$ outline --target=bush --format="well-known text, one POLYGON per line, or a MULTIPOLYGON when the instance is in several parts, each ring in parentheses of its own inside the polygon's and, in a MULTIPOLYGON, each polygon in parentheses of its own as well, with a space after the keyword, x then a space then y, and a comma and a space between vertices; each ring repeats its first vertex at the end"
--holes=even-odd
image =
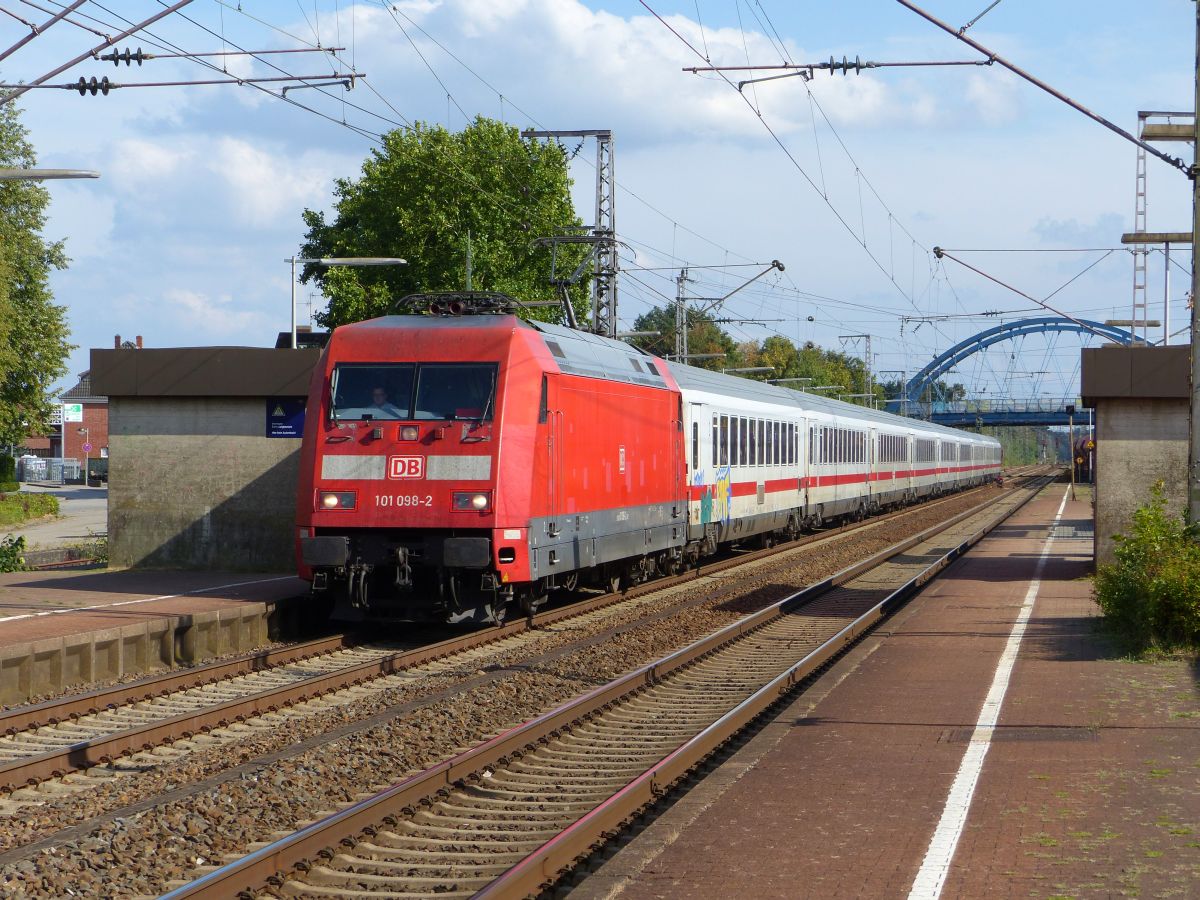
POLYGON ((1200 646, 1200 546, 1196 542, 1200 529, 1166 513, 1163 481, 1154 486, 1150 503, 1135 511, 1130 535, 1116 535, 1115 563, 1099 567, 1095 581, 1096 599, 1106 619, 1116 631, 1138 649, 1200 646))
POLYGON ((23 536, 9 535, 0 540, 0 573, 9 572, 25 571, 26 567, 24 558, 25 540, 23 536))
POLYGON ((14 457, 8 454, 0 453, 0 484, 13 483, 17 482, 16 475, 16 461, 14 457))
POLYGON ((51 494, 33 493, 0 494, 0 526, 17 524, 48 515, 57 515, 59 511, 59 503, 57 498, 51 494))
POLYGON ((11 492, 18 492, 20 486, 18 482, 14 481, 4 481, 0 480, 0 493, 11 492))

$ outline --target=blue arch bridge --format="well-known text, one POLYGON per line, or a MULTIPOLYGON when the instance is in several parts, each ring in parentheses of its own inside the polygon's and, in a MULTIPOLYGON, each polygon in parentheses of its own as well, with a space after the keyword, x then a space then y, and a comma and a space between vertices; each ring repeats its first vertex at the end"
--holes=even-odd
POLYGON ((1035 317, 998 325, 975 334, 940 354, 905 384, 901 397, 888 401, 886 407, 889 412, 915 417, 954 427, 1005 425, 1067 426, 1069 419, 1068 405, 1079 405, 1076 398, 1046 399, 1004 399, 953 401, 922 400, 922 396, 932 397, 938 380, 962 361, 994 344, 1036 334, 1059 332, 1074 332, 1099 336, 1118 344, 1129 345, 1143 341, 1127 330, 1089 320, 1054 317, 1035 317))

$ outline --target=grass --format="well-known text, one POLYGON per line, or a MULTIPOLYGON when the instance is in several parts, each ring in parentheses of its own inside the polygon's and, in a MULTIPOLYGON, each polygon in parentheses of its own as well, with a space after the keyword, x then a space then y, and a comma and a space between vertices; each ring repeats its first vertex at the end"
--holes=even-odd
POLYGON ((50 494, 20 493, 0 494, 0 527, 16 525, 49 515, 56 515, 60 512, 58 498, 50 494))

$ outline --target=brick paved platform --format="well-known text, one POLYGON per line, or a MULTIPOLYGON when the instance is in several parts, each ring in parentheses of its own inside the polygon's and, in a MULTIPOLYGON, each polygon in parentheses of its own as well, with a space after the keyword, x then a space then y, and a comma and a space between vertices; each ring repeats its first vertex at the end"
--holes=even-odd
POLYGON ((571 893, 575 898, 908 897, 921 870, 964 758, 986 748, 980 775, 962 805, 962 829, 945 866, 926 866, 945 897, 1199 896, 1200 892, 1200 697, 1195 666, 1185 661, 1142 663, 1125 660, 1101 633, 1091 593, 1091 511, 1086 494, 1063 507, 995 729, 974 731, 1066 487, 1054 485, 1010 519, 780 713, 732 756, 667 809, 571 893))
POLYGON ((276 616, 289 599, 306 594, 307 585, 295 576, 199 572, 60 572, 0 573, 0 703, 11 705, 73 686, 195 662, 267 643, 276 616))

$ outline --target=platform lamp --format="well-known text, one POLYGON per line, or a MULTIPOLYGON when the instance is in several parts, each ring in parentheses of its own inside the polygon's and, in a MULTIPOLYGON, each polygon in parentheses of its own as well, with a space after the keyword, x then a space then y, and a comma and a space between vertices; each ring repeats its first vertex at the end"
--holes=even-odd
POLYGON ((408 265, 407 260, 399 258, 381 257, 307 258, 293 256, 284 260, 291 264, 291 348, 295 350, 297 346, 296 297, 296 267, 297 263, 304 265, 363 267, 377 266, 408 265))

